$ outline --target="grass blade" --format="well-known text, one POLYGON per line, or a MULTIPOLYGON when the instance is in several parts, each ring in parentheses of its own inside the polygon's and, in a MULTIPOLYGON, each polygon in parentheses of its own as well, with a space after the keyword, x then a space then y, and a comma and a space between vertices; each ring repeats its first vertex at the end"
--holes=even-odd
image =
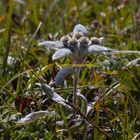
POLYGON ((61 116, 64 121, 64 123, 67 129, 70 139, 72 140, 72 136, 69 128, 67 122, 66 118, 62 109, 60 105, 59 104, 59 108, 61 115, 61 116))
POLYGON ((5 72, 5 70, 8 56, 9 52, 10 45, 11 33, 11 28, 12 16, 13 8, 14 0, 10 0, 10 6, 7 20, 5 29, 4 33, 2 37, 2 40, 0 44, 0 53, 2 56, 2 48, 5 47, 5 49, 3 50, 5 50, 4 54, 3 67, 3 75, 5 72))
MULTIPOLYGON (((95 125, 99 127, 99 122, 100 108, 100 103, 99 100, 96 104, 96 105, 95 109, 96 107, 95 120, 95 125)), ((98 129, 94 129, 94 138, 95 140, 99 139, 99 133, 98 129)))

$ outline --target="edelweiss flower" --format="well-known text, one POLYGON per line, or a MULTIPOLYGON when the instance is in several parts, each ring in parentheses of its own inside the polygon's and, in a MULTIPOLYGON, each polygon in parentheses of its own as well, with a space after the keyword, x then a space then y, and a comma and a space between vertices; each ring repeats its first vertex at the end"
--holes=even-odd
POLYGON ((58 59, 62 57, 69 57, 73 59, 75 63, 80 63, 82 62, 84 57, 89 54, 99 53, 103 54, 107 52, 109 52, 113 49, 107 48, 101 45, 101 43, 103 39, 103 37, 99 38, 93 37, 90 39, 87 37, 88 33, 87 29, 83 26, 83 25, 79 24, 75 26, 71 35, 66 35, 61 37, 60 41, 46 41, 39 43, 39 46, 44 46, 45 48, 49 48, 57 50, 53 55, 52 58, 54 60, 58 59))

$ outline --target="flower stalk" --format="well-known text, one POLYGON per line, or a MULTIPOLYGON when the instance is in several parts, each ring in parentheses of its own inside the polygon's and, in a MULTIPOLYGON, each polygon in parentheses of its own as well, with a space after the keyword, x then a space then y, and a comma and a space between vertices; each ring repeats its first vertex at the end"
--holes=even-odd
MULTIPOLYGON (((75 69, 76 74, 74 75, 73 84, 73 104, 76 108, 77 104, 77 90, 79 78, 80 69, 81 68, 77 67, 75 69)), ((74 119, 76 117, 76 113, 74 109, 74 119)))

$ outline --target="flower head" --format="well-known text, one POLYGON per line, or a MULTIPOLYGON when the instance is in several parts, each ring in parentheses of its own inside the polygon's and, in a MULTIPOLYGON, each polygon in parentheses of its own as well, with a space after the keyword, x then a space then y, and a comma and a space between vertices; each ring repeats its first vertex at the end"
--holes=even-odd
POLYGON ((96 38, 98 37, 91 37, 89 44, 90 45, 95 45, 93 44, 100 45, 101 45, 104 38, 105 37, 96 38))
POLYGON ((111 50, 113 50, 100 45, 103 39, 103 37, 99 38, 93 37, 89 40, 88 36, 87 38, 88 32, 87 30, 83 25, 79 24, 75 26, 71 35, 66 35, 61 37, 60 41, 46 41, 39 43, 39 46, 45 46, 45 48, 47 48, 56 49, 57 51, 53 54, 52 59, 55 60, 66 56, 72 58, 76 63, 80 63, 82 62, 85 55, 96 53, 102 53, 107 52, 111 50))
POLYGON ((81 50, 83 48, 87 48, 89 44, 89 38, 84 36, 82 37, 78 40, 80 44, 81 50))
POLYGON ((67 36, 62 36, 60 39, 61 42, 63 43, 64 47, 68 47, 68 41, 72 38, 70 36, 66 35, 67 36))
POLYGON ((80 39, 83 35, 79 32, 74 32, 72 37, 76 39, 80 39))

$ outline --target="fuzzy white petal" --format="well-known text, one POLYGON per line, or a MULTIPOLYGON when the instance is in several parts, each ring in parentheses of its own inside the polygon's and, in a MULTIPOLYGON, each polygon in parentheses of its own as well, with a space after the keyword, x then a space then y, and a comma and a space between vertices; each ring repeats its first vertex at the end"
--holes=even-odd
POLYGON ((42 46, 45 48, 49 48, 53 49, 62 48, 64 47, 62 42, 60 41, 43 41, 45 42, 41 42, 37 45, 42 46))
POLYGON ((88 33, 87 29, 82 25, 81 24, 77 24, 74 28, 73 32, 78 32, 82 34, 83 35, 87 35, 88 33))
POLYGON ((58 50, 53 54, 52 59, 54 60, 59 59, 59 58, 72 55, 72 54, 71 50, 66 48, 63 48, 58 50))
POLYGON ((111 48, 107 48, 103 46, 99 45, 92 45, 90 46, 86 49, 84 53, 87 54, 98 53, 102 53, 112 51, 112 49, 111 48))

